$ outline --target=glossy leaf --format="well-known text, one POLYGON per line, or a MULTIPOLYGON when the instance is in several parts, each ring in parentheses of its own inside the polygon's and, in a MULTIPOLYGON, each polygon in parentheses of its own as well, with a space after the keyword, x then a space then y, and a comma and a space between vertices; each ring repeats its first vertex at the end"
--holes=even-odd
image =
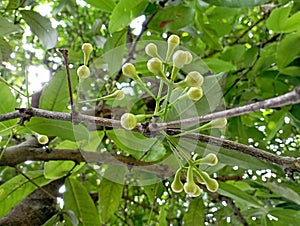
MULTIPOLYGON (((66 73, 63 69, 54 75, 54 76, 44 88, 40 98, 39 107, 39 108, 52 111, 66 112, 70 111, 67 107, 70 103, 70 98, 69 94, 68 83, 66 73)), ((74 91, 76 87, 78 82, 76 81, 78 80, 77 75, 76 75, 74 70, 71 70, 71 78, 72 90, 74 91)))
POLYGON ((110 33, 113 33, 122 30, 128 25, 129 25, 132 20, 136 17, 140 15, 141 13, 145 8, 148 3, 148 1, 144 0, 137 0, 133 1, 129 0, 121 0, 116 6, 112 12, 111 18, 110 20, 108 30, 109 28, 110 33), (136 9, 140 9, 137 12, 136 9))
POLYGON ((30 27, 33 33, 38 36, 38 37, 42 44, 44 48, 49 49, 53 48, 55 47, 57 42, 58 34, 56 30, 52 28, 50 20, 45 17, 42 16, 38 13, 34 11, 30 10, 22 10, 21 13, 23 18, 30 27))
POLYGON ((220 6, 225 7, 240 8, 251 7, 264 4, 265 3, 269 1, 270 0, 203 0, 203 1, 208 3, 212 5, 220 6))
POLYGON ((189 205, 188 210, 184 215, 183 222, 184 220, 184 225, 190 226, 199 225, 204 225, 205 218, 204 213, 204 204, 202 198, 195 198, 193 199, 192 199, 189 205))
POLYGON ((73 178, 69 178, 65 180, 66 191, 64 194, 64 204, 65 202, 64 209, 67 210, 71 210, 74 212, 78 219, 80 223, 80 225, 101 225, 98 215, 97 210, 94 204, 94 203, 85 187, 77 180, 73 178))
MULTIPOLYGON (((7 214, 10 210, 27 196, 35 190, 37 189, 36 185, 35 185, 22 175, 17 175, 11 179, 0 186, 0 201, 1 205, 0 212, 0 218, 7 214)), ((27 176, 31 178, 34 182, 40 186, 44 186, 52 181, 44 178, 43 173, 42 171, 31 171, 26 173, 27 176)))
POLYGON ((12 23, 8 21, 2 17, 0 17, 0 36, 3 36, 13 32, 16 32, 21 31, 21 27, 12 23))
POLYGON ((85 2, 86 2, 93 6, 98 8, 103 11, 107 12, 111 12, 114 8, 116 5, 114 1, 112 0, 85 0, 85 2))

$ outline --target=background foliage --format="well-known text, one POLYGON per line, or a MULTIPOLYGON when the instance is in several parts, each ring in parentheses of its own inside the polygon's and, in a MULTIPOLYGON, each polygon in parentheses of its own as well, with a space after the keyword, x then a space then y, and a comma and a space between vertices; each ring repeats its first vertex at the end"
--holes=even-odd
MULTIPOLYGON (((204 71, 205 79, 221 72, 225 73, 220 80, 225 108, 232 108, 287 93, 300 84, 300 22, 300 1, 280 0, 276 1, 258 0, 239 1, 197 0, 152 1, 148 0, 88 0, 84 1, 66 0, 54 1, 12 0, 0 2, 0 82, 0 114, 11 112, 17 107, 31 106, 53 111, 68 112, 69 96, 62 56, 56 48, 68 48, 73 90, 74 92, 78 83, 75 69, 82 64, 81 43, 90 42, 95 47, 90 62, 92 78, 89 82, 80 84, 84 92, 81 98, 89 99, 108 94, 105 84, 112 84, 114 80, 122 87, 130 87, 136 95, 130 99, 134 104, 131 109, 126 109, 126 102, 116 107, 113 102, 106 101, 98 115, 107 117, 112 112, 117 115, 128 110, 136 114, 153 111, 153 103, 139 94, 140 88, 118 72, 125 58, 134 63, 135 58, 130 44, 139 38, 137 43, 150 40, 165 41, 170 34, 176 34, 181 37, 181 46, 197 54, 208 67, 204 71), (35 73, 40 73, 37 78, 48 77, 50 81, 44 83, 42 93, 31 85, 35 73), (139 17, 146 22, 140 35, 132 22, 139 17), (113 60, 113 66, 106 71, 102 66, 103 54, 113 60), (109 51, 118 47, 117 55, 109 51), (46 69, 41 73, 40 67, 46 69), (29 77, 29 88, 26 81, 29 77)), ((40 186, 47 185, 60 178, 64 181, 56 186, 56 190, 64 184, 65 191, 57 194, 60 198, 55 210, 43 223, 47 226, 62 223, 69 225, 182 225, 297 225, 300 219, 299 173, 285 172, 277 165, 222 148, 218 152, 220 162, 217 166, 209 168, 207 172, 219 181, 220 189, 215 193, 205 191, 199 198, 190 198, 183 193, 175 194, 170 189, 171 177, 149 185, 138 187, 139 181, 126 180, 126 175, 122 185, 109 180, 105 175, 121 172, 108 164, 89 164, 63 160, 55 161, 27 161, 18 165, 18 169, 4 164, 0 168, 0 217, 4 217, 15 206, 40 186), (19 172, 27 174, 31 181, 19 172)), ((88 151, 106 151, 149 162, 156 162, 171 154, 164 142, 160 143, 154 138, 139 138, 137 134, 125 147, 126 131, 114 132, 101 128, 97 131, 90 132, 80 123, 74 131, 72 123, 41 118, 33 118, 24 126, 17 126, 17 119, 0 122, 0 143, 2 150, 32 139, 32 131, 50 136, 49 148, 74 149, 82 148, 88 151), (140 147, 134 144, 141 139, 145 139, 140 147), (147 150, 152 154, 143 156, 147 150)), ((298 157, 300 144, 300 104, 272 109, 267 109, 228 119, 228 128, 223 132, 226 139, 256 147, 276 155, 298 157)), ((148 76, 145 65, 136 64, 137 68, 142 77, 148 76)), ((144 46, 138 44, 135 52, 142 52, 144 46)), ((198 145, 203 155, 203 143, 189 144, 185 145, 198 145)), ((88 114, 92 109, 85 109, 88 114)))

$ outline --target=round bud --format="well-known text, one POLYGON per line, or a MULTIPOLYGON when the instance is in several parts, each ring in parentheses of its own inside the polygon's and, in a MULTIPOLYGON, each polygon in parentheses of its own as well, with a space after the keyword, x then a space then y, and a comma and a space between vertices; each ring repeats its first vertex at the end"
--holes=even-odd
POLYGON ((124 129, 131 130, 135 128, 137 124, 137 120, 135 116, 136 115, 134 115, 130 113, 124 113, 121 117, 120 124, 121 122, 121 125, 124 129))
POLYGON ((206 186, 209 191, 213 192, 217 191, 219 186, 218 182, 214 179, 211 179, 210 177, 210 179, 206 181, 206 186))
POLYGON ((77 74, 80 79, 82 79, 86 78, 90 76, 90 72, 89 68, 85 65, 80 66, 77 70, 77 74))
POLYGON ((176 173, 173 181, 171 185, 171 190, 172 188, 173 192, 179 193, 182 192, 183 188, 183 185, 180 178, 181 171, 179 168, 176 173))
POLYGON ((187 54, 184 52, 186 51, 178 50, 174 53, 173 58, 173 63, 174 67, 178 68, 182 68, 186 62, 187 60, 187 54))
POLYGON ((198 87, 202 86, 203 82, 203 77, 200 73, 196 71, 192 71, 191 73, 190 71, 185 79, 186 82, 188 86, 193 87, 198 87))
POLYGON ((159 58, 155 57, 153 58, 152 58, 147 62, 147 66, 148 70, 154 74, 158 75, 161 74, 162 74, 162 62, 159 58))
POLYGON ((193 58, 192 59, 192 55, 189 51, 185 51, 186 56, 186 60, 185 64, 190 64, 191 63, 193 58))
POLYGON ((157 47, 154 43, 150 43, 145 47, 145 51, 148 56, 153 57, 157 57, 158 55, 157 51, 157 47))
POLYGON ((45 135, 38 135, 37 137, 38 143, 44 145, 48 143, 49 141, 48 137, 45 135))
POLYGON ((211 126, 211 128, 224 128, 227 124, 227 119, 225 118, 217 118, 219 119, 215 119, 210 122, 211 126))
POLYGON ((203 92, 201 87, 192 87, 188 90, 187 94, 189 99, 194 100, 192 101, 196 101, 200 100, 203 95, 203 92))
POLYGON ((122 70, 123 74, 132 79, 137 79, 137 75, 135 66, 134 65, 130 63, 127 63, 122 66, 122 70))
POLYGON ((89 43, 84 43, 82 46, 82 50, 84 53, 85 54, 88 56, 93 50, 93 48, 91 44, 89 43))

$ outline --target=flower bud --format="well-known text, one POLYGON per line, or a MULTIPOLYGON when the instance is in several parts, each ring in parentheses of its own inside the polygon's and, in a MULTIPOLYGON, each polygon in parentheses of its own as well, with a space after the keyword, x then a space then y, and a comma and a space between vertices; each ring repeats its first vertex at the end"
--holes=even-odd
POLYGON ((124 129, 131 130, 135 128, 137 124, 137 120, 135 116, 136 115, 134 115, 130 113, 124 113, 121 117, 120 124, 121 122, 121 125, 124 129))
POLYGON ((190 71, 185 79, 186 82, 188 86, 193 87, 198 87, 202 86, 203 82, 203 77, 200 73, 196 71, 192 71, 191 73, 190 71))
POLYGON ((145 47, 145 51, 148 56, 153 57, 158 57, 157 47, 154 43, 150 43, 145 47))
POLYGON ((161 75, 163 73, 162 70, 162 62, 159 58, 155 57, 156 58, 151 58, 147 63, 147 67, 149 71, 156 75, 161 75))
POLYGON ((192 181, 188 182, 185 183, 183 188, 184 188, 185 193, 189 195, 193 195, 197 190, 197 185, 193 182, 195 181, 191 182, 192 181))
POLYGON ((167 61, 169 60, 171 56, 174 51, 175 48, 179 45, 180 41, 180 40, 179 36, 175 35, 171 35, 167 40, 168 47, 167 51, 166 60, 167 61))
POLYGON ((188 90, 187 94, 189 99, 194 100, 192 101, 196 101, 200 100, 203 95, 203 92, 201 87, 192 87, 188 90))
POLYGON ((80 79, 84 79, 89 77, 90 76, 90 72, 89 68, 85 65, 80 66, 77 70, 77 74, 80 79))
POLYGON ((211 126, 211 128, 224 128, 227 124, 227 119, 225 118, 217 118, 219 119, 215 119, 210 122, 211 126))
POLYGON ((182 68, 187 60, 187 56, 185 52, 186 51, 178 50, 174 53, 173 58, 173 66, 177 68, 182 68))
POLYGON ((210 179, 206 181, 206 186, 208 190, 212 192, 216 192, 217 191, 219 186, 218 182, 214 179, 211 179, 210 177, 210 179))
POLYGON ((191 63, 193 58, 192 59, 192 55, 189 51, 185 51, 186 56, 186 60, 185 64, 190 64, 191 63))
POLYGON ((37 135, 37 137, 38 143, 43 145, 48 143, 49 141, 48 137, 45 135, 37 135))
POLYGON ((132 79, 136 80, 138 77, 136 71, 136 69, 134 65, 130 63, 127 63, 122 66, 122 70, 123 74, 132 79))
POLYGON ((93 50, 93 48, 91 44, 89 43, 84 43, 82 46, 82 50, 84 54, 84 65, 88 65, 88 62, 90 54, 93 50))
POLYGON ((210 153, 203 158, 199 159, 194 162, 196 164, 205 164, 210 165, 212 166, 217 164, 218 163, 218 159, 216 155, 212 153, 210 153))
POLYGON ((125 96, 124 92, 121 90, 116 90, 116 91, 109 95, 105 96, 104 96, 98 99, 105 100, 122 100, 125 96))
POLYGON ((171 190, 172 188, 173 192, 180 193, 183 189, 183 185, 180 179, 181 170, 179 168, 176 173, 173 181, 171 185, 171 190))
POLYGON ((202 191, 198 185, 196 185, 196 187, 195 192, 190 196, 194 197, 198 197, 201 193, 202 191))

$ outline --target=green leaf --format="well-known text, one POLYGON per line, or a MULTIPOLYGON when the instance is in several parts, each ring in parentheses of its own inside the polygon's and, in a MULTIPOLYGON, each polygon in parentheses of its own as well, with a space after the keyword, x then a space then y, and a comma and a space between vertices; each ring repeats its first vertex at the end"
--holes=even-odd
POLYGON ((228 183, 219 181, 219 188, 217 192, 220 194, 231 198, 237 202, 253 207, 257 208, 261 207, 261 205, 258 200, 257 201, 254 197, 247 193, 241 190, 235 186, 228 183))
MULTIPOLYGON (((69 94, 68 83, 66 73, 64 70, 60 70, 62 71, 57 72, 49 82, 44 88, 40 98, 39 104, 39 108, 52 111, 66 112, 70 111, 66 108, 70 103, 70 98, 69 94)), ((78 79, 76 74, 74 70, 70 70, 71 77, 72 91, 74 91, 77 85, 78 81, 77 82, 78 79)))
POLYGON ((22 30, 20 26, 14 24, 1 17, 0 18, 0 36, 3 36, 13 32, 17 32, 22 30))
POLYGON ((270 190, 279 196, 287 199, 299 205, 300 205, 300 195, 295 191, 287 187, 277 183, 273 182, 270 182, 265 184, 270 190))
MULTIPOLYGON (((11 179, 0 186, 0 202, 1 206, 0 211, 0 218, 7 214, 11 209, 15 206, 27 196, 35 190, 37 189, 36 185, 35 185, 22 175, 17 175, 11 179)), ((37 184, 40 186, 44 186, 52 181, 44 178, 43 173, 42 171, 31 171, 26 173, 27 176, 37 184)))
POLYGON ((129 0, 120 0, 119 2, 113 10, 112 13, 108 28, 111 34, 112 33, 122 30, 128 25, 129 25, 131 21, 142 13, 149 1, 145 0, 137 0, 133 1, 129 0), (140 9, 141 10, 136 10, 136 9, 140 9))
POLYGON ((203 1, 208 3, 212 5, 227 7, 238 8, 252 7, 254 6, 261 5, 269 1, 270 0, 203 0, 203 1))
POLYGON ((275 217, 276 221, 272 220, 272 221, 267 218, 268 223, 267 225, 281 226, 285 226, 290 225, 288 226, 298 225, 300 221, 300 211, 293 210, 289 209, 279 208, 274 208, 268 212, 268 214, 274 217, 275 217))
POLYGON ((40 134, 43 134, 49 136, 57 136, 63 139, 67 139, 72 141, 87 140, 89 136, 89 134, 87 128, 80 124, 78 125, 74 125, 70 122, 43 118, 34 117, 36 118, 31 118, 30 122, 26 122, 26 126, 32 130, 40 134))
POLYGON ((300 55, 300 44, 299 46, 300 38, 300 30, 299 32, 287 35, 288 36, 285 36, 279 44, 277 50, 276 56, 277 62, 279 68, 283 68, 285 67, 300 55))
POLYGON ((12 49, 8 42, 4 39, 1 36, 0 38, 0 62, 8 60, 10 57, 11 52, 12 54, 12 49))
POLYGON ((231 63, 227 61, 225 61, 215 58, 206 58, 208 59, 203 59, 204 63, 206 63, 211 70, 215 73, 224 72, 232 71, 236 70, 236 67, 231 63))
POLYGON ((115 130, 110 130, 106 132, 107 136, 114 141, 114 142, 119 148, 124 150, 139 160, 142 156, 144 161, 151 162, 157 161, 163 157, 165 155, 166 151, 163 145, 159 139, 157 138, 148 138, 144 136, 139 133, 121 129, 113 129, 115 130))
POLYGON ((123 188, 123 185, 113 182, 105 178, 103 178, 100 184, 99 189, 99 207, 101 215, 101 218, 104 223, 108 222, 109 220, 118 208, 119 205, 121 200, 123 188))
POLYGON ((196 199, 192 199, 188 208, 188 210, 184 215, 183 219, 184 223, 184 225, 189 226, 200 225, 204 225, 205 218, 204 211, 204 204, 202 198, 194 198, 196 199))
POLYGON ((6 10, 10 10, 17 9, 20 5, 20 0, 9 0, 9 2, 6 8, 6 10))
POLYGON ((107 12, 111 12, 114 9, 116 5, 114 1, 112 0, 86 0, 84 1, 91 5, 98 8, 103 11, 107 12))
POLYGON ((300 27, 300 22, 299 24, 300 16, 300 12, 295 13, 295 14, 290 17, 289 16, 290 13, 293 6, 293 3, 289 2, 289 3, 279 8, 274 9, 267 20, 266 23, 267 28, 274 31, 275 32, 290 32, 298 30, 300 27))
POLYGON ((68 174, 73 167, 74 167, 75 163, 72 161, 60 160, 56 160, 58 161, 51 161, 45 162, 44 168, 44 172, 45 178, 50 179, 57 179, 62 177, 68 174))
POLYGON ((65 180, 66 191, 64 194, 64 205, 65 203, 64 209, 67 210, 72 210, 75 214, 79 220, 81 226, 82 225, 101 225, 98 215, 98 213, 94 203, 90 195, 84 186, 77 180, 73 178, 69 178, 65 180))
POLYGON ((53 48, 56 44, 58 39, 58 34, 56 30, 52 28, 50 20, 45 17, 42 16, 38 13, 34 11, 30 10, 22 10, 20 12, 23 18, 30 27, 33 33, 38 36, 38 37, 42 44, 44 48, 49 49, 53 48))
POLYGON ((159 211, 159 219, 158 217, 159 224, 157 225, 162 226, 168 226, 167 217, 167 211, 165 210, 165 206, 161 206, 160 210, 159 211))
POLYGON ((179 29, 189 25, 193 22, 194 14, 194 9, 190 7, 183 6, 182 4, 179 5, 166 7, 157 13, 153 20, 150 23, 148 27, 153 30, 156 31, 160 30, 167 31, 171 31, 175 32, 179 29))
MULTIPOLYGON (((0 81, 0 114, 2 114, 14 111, 16 106, 16 100, 9 87, 5 84, 1 82, 1 79, 0 81)), ((13 119, 15 120, 3 121, 5 122, 0 122, 0 131, 12 126, 16 124, 17 120, 18 119, 13 119)), ((4 135, 3 133, 2 135, 4 135)))

